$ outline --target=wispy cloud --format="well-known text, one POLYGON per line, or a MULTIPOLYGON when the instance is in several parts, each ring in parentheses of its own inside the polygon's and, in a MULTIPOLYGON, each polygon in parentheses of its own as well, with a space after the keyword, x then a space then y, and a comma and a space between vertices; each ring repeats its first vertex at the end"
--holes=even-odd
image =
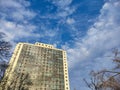
POLYGON ((64 0, 66 1, 62 0, 57 1, 59 0, 48 0, 50 1, 57 6, 60 6, 58 7, 63 8, 70 5, 72 2, 72 0, 64 0))
MULTIPOLYGON (((50 4, 51 3, 53 4, 57 7, 57 11, 52 15, 48 14, 45 17, 33 11, 29 8, 31 5, 32 4, 28 1, 20 0, 8 0, 7 2, 4 0, 0 0, 0 31, 4 32, 9 37, 6 37, 6 40, 9 40, 15 42, 13 41, 18 40, 22 38, 35 37, 39 37, 51 39, 56 39, 56 37, 60 39, 61 35, 57 32, 61 32, 61 29, 58 27, 62 24, 68 24, 68 26, 74 23, 75 22, 74 18, 69 18, 68 16, 74 13, 76 8, 69 5, 72 3, 72 0, 65 0, 67 1, 61 0, 58 1, 54 0, 48 0, 50 4), (36 25, 31 22, 35 17, 36 19, 36 14, 38 17, 38 15, 42 17, 44 20, 48 18, 51 18, 47 20, 46 21, 46 22, 39 21, 39 26, 38 24, 36 25), (53 19, 55 18, 56 19, 58 24, 54 27, 51 27, 51 21, 48 20, 53 19), (37 32, 37 34, 34 34, 34 32, 37 32)), ((40 18, 37 19, 41 20, 40 18)), ((37 39, 38 41, 38 38, 37 39)))
POLYGON ((46 0, 50 3, 51 3, 57 7, 57 8, 56 12, 52 15, 49 15, 45 18, 53 18, 58 19, 61 18, 59 19, 63 18, 63 19, 72 14, 75 12, 77 7, 76 6, 72 6, 72 4, 71 6, 72 0, 46 0))
MULTIPOLYGON (((56 46, 61 43, 65 43, 66 44, 62 47, 67 50, 68 54, 68 59, 71 76, 70 74, 70 79, 74 79, 74 81, 71 81, 71 85, 76 85, 75 87, 81 88, 83 90, 87 90, 82 82, 82 78, 87 76, 88 72, 93 69, 100 69, 101 67, 105 68, 105 67, 109 68, 111 64, 107 56, 111 55, 110 50, 115 47, 120 47, 119 37, 120 33, 120 14, 119 10, 120 6, 120 1, 118 0, 110 0, 105 3, 102 8, 99 16, 95 22, 88 30, 85 37, 84 35, 81 40, 81 32, 79 29, 80 25, 83 25, 83 19, 80 18, 84 16, 83 13, 81 16, 74 14, 76 12, 77 6, 71 5, 73 1, 71 0, 45 0, 52 4, 56 8, 55 12, 51 13, 45 13, 44 15, 40 13, 39 14, 33 11, 29 8, 31 4, 29 1, 21 0, 0 0, 0 31, 4 32, 8 36, 6 39, 13 42, 16 40, 20 40, 22 38, 27 38, 31 39, 35 38, 39 41, 40 39, 44 40, 48 43, 49 41, 53 42, 54 46, 56 46), (71 40, 72 44, 67 40, 67 42, 63 42, 62 38, 61 40, 62 34, 66 34, 66 33, 74 37, 74 39, 70 38, 69 40, 71 40), (38 22, 34 24, 31 21, 34 19, 38 22), (77 83, 80 82, 80 84, 77 83)), ((88 18, 83 18, 87 20, 85 21, 89 21, 88 18)), ((68 36, 66 35, 65 39, 68 36)))
POLYGON ((28 21, 32 19, 35 17, 36 13, 35 13, 29 9, 28 8, 30 5, 30 3, 26 1, 22 0, 10 0, 6 1, 4 0, 0 0, 0 18, 1 16, 0 21, 0 31, 5 33, 8 37, 6 37, 6 40, 10 40, 10 41, 14 42, 14 41, 24 37, 26 38, 27 37, 31 37, 29 36, 35 37, 39 37, 39 35, 35 35, 33 32, 35 31, 37 27, 33 24, 32 24, 28 21))
MULTIPOLYGON (((65 45, 66 49, 67 47, 68 53, 72 54, 73 52, 73 57, 79 57, 77 58, 83 57, 85 58, 81 58, 81 60, 85 60, 83 59, 86 58, 88 61, 88 56, 93 56, 91 57, 95 56, 95 57, 101 53, 106 52, 111 49, 115 47, 119 47, 120 43, 119 40, 120 28, 119 24, 120 24, 119 20, 120 18, 120 13, 118 11, 120 7, 119 5, 120 3, 119 1, 114 2, 110 1, 108 2, 106 2, 101 10, 101 12, 100 16, 99 16, 97 21, 92 25, 88 31, 86 36, 85 36, 80 42, 78 37, 75 43, 75 48, 72 48, 72 49, 66 46, 65 45), (78 56, 77 54, 75 55, 76 52, 78 52, 78 56)), ((74 65, 76 64, 72 63, 71 62, 70 67, 74 65)), ((79 61, 80 59, 75 59, 79 61)))
MULTIPOLYGON (((24 24, 18 24, 15 22, 8 21, 6 20, 2 20, 1 18, 0 25, 0 31, 4 32, 8 37, 7 40, 11 40, 10 41, 18 39, 25 37, 27 37, 31 36, 32 31, 35 30, 36 27, 33 25, 29 24, 25 25, 26 24, 22 25, 24 24)), ((35 35, 33 34, 32 34, 33 36, 35 35)))
MULTIPOLYGON (((120 31, 120 14, 119 10, 120 6, 120 1, 118 0, 110 0, 104 4, 100 12, 101 12, 98 18, 94 24, 89 29, 86 36, 81 40, 80 41, 78 37, 76 41, 75 40, 75 45, 73 48, 69 47, 70 45, 68 44, 62 47, 64 48, 68 51, 68 55, 69 65, 70 70, 76 70, 74 71, 78 73, 76 74, 71 74, 71 78, 75 77, 76 75, 76 79, 73 80, 79 81, 82 86, 82 82, 84 81, 81 81, 84 76, 88 77, 87 76, 88 73, 89 75, 90 70, 98 70, 102 68, 108 68, 112 67, 113 64, 110 61, 111 58, 106 56, 110 56, 112 48, 120 48, 120 43, 119 39, 120 31)), ((71 83, 74 83, 74 81, 71 81, 71 83)), ((84 86, 80 88, 82 89, 84 86)), ((78 87, 77 84, 76 87, 78 87)))
POLYGON ((65 21, 69 24, 74 24, 75 22, 76 21, 72 18, 69 18, 65 21))
POLYGON ((44 32, 41 34, 45 36, 43 36, 45 40, 46 37, 48 41, 51 41, 58 44, 58 42, 59 40, 59 43, 63 43, 64 42, 60 39, 62 39, 62 35, 63 33, 69 31, 67 32, 72 33, 72 30, 76 31, 74 30, 76 30, 74 26, 75 22, 74 18, 69 16, 72 15, 75 11, 76 13, 76 8, 78 7, 74 6, 71 5, 72 1, 73 0, 64 0, 66 1, 62 0, 46 0, 44 1, 50 4, 46 5, 45 6, 45 7, 49 7, 50 10, 47 11, 53 12, 51 13, 47 12, 45 13, 41 13, 43 12, 39 11, 39 15, 38 16, 39 22, 38 26, 41 30, 38 32, 44 32), (56 7, 55 11, 53 11, 55 10, 51 11, 51 7, 52 9, 54 5, 55 9, 56 7), (69 30, 64 30, 64 28, 71 29, 69 30), (48 33, 50 34, 45 34, 48 33))
POLYGON ((33 18, 35 15, 36 14, 32 11, 26 8, 29 7, 30 3, 26 1, 22 0, 9 0, 6 2, 5 0, 1 0, 0 3, 0 14, 1 14, 3 18, 12 19, 16 21, 24 21, 24 20, 33 18))

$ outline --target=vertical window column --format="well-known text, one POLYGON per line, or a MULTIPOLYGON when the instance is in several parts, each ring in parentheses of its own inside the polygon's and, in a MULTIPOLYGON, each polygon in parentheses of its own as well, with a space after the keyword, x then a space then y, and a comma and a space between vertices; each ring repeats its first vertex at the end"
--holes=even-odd
POLYGON ((63 51, 63 59, 64 71, 64 76, 65 86, 65 90, 69 90, 69 86, 68 73, 68 69, 67 60, 66 53, 67 52, 63 51))

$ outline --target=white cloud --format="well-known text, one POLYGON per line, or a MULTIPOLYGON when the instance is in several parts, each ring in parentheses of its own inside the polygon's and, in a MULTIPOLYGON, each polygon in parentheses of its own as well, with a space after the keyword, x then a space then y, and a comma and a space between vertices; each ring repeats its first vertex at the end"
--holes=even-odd
POLYGON ((72 18, 69 18, 65 21, 69 24, 74 24, 75 22, 76 21, 72 18))
POLYGON ((56 15, 55 14, 53 18, 56 16, 57 18, 65 18, 70 15, 74 13, 76 9, 76 7, 70 6, 72 2, 72 0, 47 0, 50 2, 56 6, 57 6, 57 11, 56 15))
POLYGON ((47 36, 52 37, 56 36, 58 32, 54 30, 46 30, 44 34, 44 36, 47 36))
POLYGON ((14 40, 18 40, 22 38, 31 37, 40 37, 40 35, 39 34, 35 34, 33 33, 36 29, 37 27, 29 22, 29 20, 33 19, 35 16, 37 14, 27 8, 30 6, 30 2, 22 0, 7 0, 9 1, 4 0, 0 0, 0 16, 1 14, 0 23, 0 31, 5 33, 7 37, 6 38, 7 42, 8 41, 14 42, 14 40))
POLYGON ((5 7, 10 8, 12 7, 17 8, 21 8, 23 6, 20 4, 15 0, 10 0, 4 1, 6 0, 0 0, 0 6, 3 8, 7 8, 5 7))
POLYGON ((70 78, 71 84, 72 84, 76 85, 74 86, 82 90, 85 88, 85 90, 90 90, 84 87, 86 87, 83 82, 83 78, 86 78, 87 80, 90 71, 93 70, 100 70, 104 68, 111 68, 113 64, 113 62, 111 62, 112 59, 113 58, 108 56, 113 56, 111 52, 112 48, 120 48, 120 42, 119 38, 120 34, 120 14, 119 10, 120 6, 120 1, 116 1, 112 0, 108 2, 107 2, 104 4, 102 10, 101 8, 101 13, 98 18, 98 19, 89 29, 86 36, 82 39, 82 41, 78 38, 75 42, 75 44, 73 48, 70 47, 72 46, 67 43, 65 46, 62 47, 65 48, 67 50, 68 54, 68 63, 70 71, 71 79, 70 78), (79 82, 79 84, 77 83, 75 82, 79 82), (78 86, 81 85, 81 87, 78 86), (73 72, 74 70, 74 74, 73 72), (74 81, 73 79, 74 77, 74 81))
POLYGON ((66 18, 68 16, 74 13, 76 9, 76 7, 73 7, 67 6, 63 8, 59 8, 57 14, 58 17, 66 18))
POLYGON ((71 4, 72 0, 48 0, 50 1, 57 6, 61 8, 63 8, 71 4))
POLYGON ((13 41, 11 40, 19 39, 25 37, 29 37, 30 36, 35 34, 32 34, 32 30, 35 30, 36 27, 34 25, 26 24, 28 25, 18 24, 17 23, 3 20, 1 20, 0 23, 0 31, 4 32, 8 37, 7 36, 7 40, 13 41))
POLYGON ((95 59, 99 57, 103 57, 101 56, 106 53, 111 49, 116 47, 120 47, 119 34, 120 36, 120 22, 118 21, 120 18, 120 14, 119 10, 120 6, 120 1, 115 1, 117 2, 108 1, 110 2, 106 2, 101 10, 101 13, 99 17, 98 18, 98 19, 94 24, 88 31, 86 36, 82 39, 82 43, 81 41, 80 43, 78 38, 76 42, 75 43, 75 47, 73 48, 69 48, 69 47, 67 48, 69 56, 70 62, 69 61, 70 65, 69 67, 73 67, 77 65, 75 64, 79 62, 82 60, 90 60, 95 59), (72 60, 75 59, 74 61, 72 60))
POLYGON ((17 21, 23 21, 25 19, 29 19, 33 18, 36 14, 30 10, 26 8, 31 4, 29 2, 22 0, 10 0, 6 1, 4 0, 0 0, 0 9, 1 7, 0 12, 1 14, 5 16, 2 17, 7 18, 11 18, 17 21))
MULTIPOLYGON (((119 0, 113 1, 115 0, 113 0, 106 2, 103 6, 103 7, 100 12, 101 12, 97 20, 89 29, 86 36, 82 39, 82 41, 78 38, 75 42, 75 44, 73 48, 70 47, 72 46, 68 44, 62 47, 65 48, 67 50, 68 54, 68 60, 70 72, 74 70, 77 72, 78 72, 76 77, 73 79, 77 81, 80 82, 81 86, 83 83, 83 81, 79 81, 78 80, 78 76, 79 78, 79 80, 82 80, 82 78, 87 78, 91 70, 99 70, 103 68, 108 68, 112 67, 113 64, 110 59, 112 59, 113 58, 107 56, 112 56, 111 53, 112 48, 120 48, 120 39, 119 41, 120 33, 120 14, 119 10, 120 6, 120 2, 119 0)), ((73 72, 71 75, 71 78, 73 78, 74 76, 73 72)), ((72 84, 75 81, 71 81, 72 84)), ((84 88, 84 85, 83 86, 84 88)), ((82 87, 81 88, 82 90, 82 87)))

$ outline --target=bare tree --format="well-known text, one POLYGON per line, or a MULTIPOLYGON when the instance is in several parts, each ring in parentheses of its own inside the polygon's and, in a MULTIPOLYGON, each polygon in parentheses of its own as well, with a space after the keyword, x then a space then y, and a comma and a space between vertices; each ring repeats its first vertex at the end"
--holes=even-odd
POLYGON ((30 79, 30 77, 28 73, 26 74, 22 73, 20 74, 19 85, 18 90, 28 90, 29 89, 28 86, 31 85, 32 85, 32 83, 30 79))
POLYGON ((8 66, 8 63, 4 61, 0 61, 0 80, 3 78, 4 74, 5 71, 8 66))
POLYGON ((10 55, 10 51, 12 46, 10 43, 10 42, 4 40, 4 36, 5 38, 6 36, 4 33, 0 32, 0 60, 3 60, 8 58, 9 56, 10 58, 11 53, 10 55))
POLYGON ((12 47, 11 43, 7 41, 4 40, 4 36, 5 38, 6 36, 4 33, 0 32, 0 80, 3 78, 5 71, 8 66, 8 62, 7 62, 9 58, 11 55, 11 51, 10 51, 12 47))
POLYGON ((14 71, 14 77, 13 78, 9 80, 8 77, 9 76, 5 76, 0 83, 1 90, 17 90, 15 89, 20 90, 29 90, 29 86, 33 84, 32 83, 30 77, 28 73, 15 73, 14 71), (8 85, 7 82, 10 82, 8 85))
POLYGON ((101 90, 102 88, 102 84, 105 80, 104 79, 104 73, 103 73, 96 75, 97 74, 93 71, 91 71, 90 75, 91 75, 89 83, 86 79, 83 79, 87 86, 88 87, 92 90, 101 90))
POLYGON ((120 63, 119 50, 118 49, 114 49, 113 51, 114 55, 113 63, 114 61, 116 63, 116 67, 110 70, 105 69, 100 71, 94 72, 93 70, 90 75, 91 75, 90 81, 89 82, 85 79, 83 79, 89 89, 90 88, 92 90, 109 90, 107 89, 112 90, 120 90, 120 63))

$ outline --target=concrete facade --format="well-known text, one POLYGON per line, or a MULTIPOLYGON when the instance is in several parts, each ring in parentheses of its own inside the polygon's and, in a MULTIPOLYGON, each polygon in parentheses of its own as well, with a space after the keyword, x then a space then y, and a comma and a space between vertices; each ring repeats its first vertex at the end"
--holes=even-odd
POLYGON ((14 90, 20 90, 17 88, 25 87, 23 88, 27 88, 27 90, 70 90, 69 85, 68 68, 67 62, 67 58, 66 51, 60 49, 54 48, 54 46, 47 44, 36 42, 35 44, 23 43, 18 43, 12 56, 11 60, 10 60, 8 69, 6 71, 5 76, 7 77, 6 90, 9 88, 7 87, 14 88, 16 89, 14 90), (31 85, 30 83, 31 81, 31 85))

